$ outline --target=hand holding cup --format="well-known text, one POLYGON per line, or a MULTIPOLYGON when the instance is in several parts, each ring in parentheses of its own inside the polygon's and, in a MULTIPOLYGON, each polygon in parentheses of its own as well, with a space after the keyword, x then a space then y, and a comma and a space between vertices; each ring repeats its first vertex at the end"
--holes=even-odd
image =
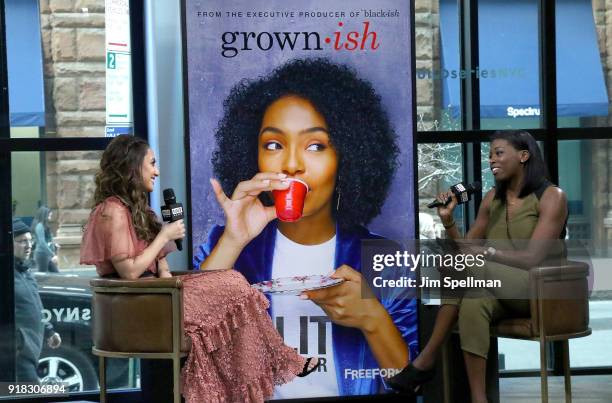
POLYGON ((286 189, 289 184, 286 180, 287 176, 282 173, 257 173, 252 179, 239 183, 230 198, 225 194, 219 182, 211 178, 211 184, 217 200, 224 212, 226 218, 224 237, 233 247, 241 249, 260 233, 270 221, 276 218, 275 208, 264 206, 257 197, 263 192, 286 189))

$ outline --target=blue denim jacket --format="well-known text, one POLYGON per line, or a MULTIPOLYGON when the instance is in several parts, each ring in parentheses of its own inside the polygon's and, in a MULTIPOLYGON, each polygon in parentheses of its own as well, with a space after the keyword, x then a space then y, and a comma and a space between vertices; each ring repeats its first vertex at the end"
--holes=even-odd
MULTIPOLYGON (((338 325, 332 323, 332 338, 336 368, 336 375, 340 395, 364 395, 375 394, 390 390, 384 383, 380 376, 373 378, 356 378, 345 375, 346 371, 364 369, 373 369, 379 367, 361 331, 357 329, 338 325)), ((234 268, 243 274, 250 284, 271 279, 272 264, 277 226, 273 220, 262 232, 246 246, 237 260, 234 268)), ((390 315, 409 348, 411 357, 416 357, 418 348, 417 306, 415 297, 396 296, 386 296, 380 301, 390 315)), ((348 232, 337 229, 336 238, 335 268, 345 264, 361 273, 361 241, 365 239, 382 239, 377 235, 373 234, 363 227, 359 227, 356 231, 348 232)), ((193 267, 198 270, 202 261, 209 255, 224 231, 224 226, 215 226, 210 231, 208 241, 197 248, 194 252, 193 267)))

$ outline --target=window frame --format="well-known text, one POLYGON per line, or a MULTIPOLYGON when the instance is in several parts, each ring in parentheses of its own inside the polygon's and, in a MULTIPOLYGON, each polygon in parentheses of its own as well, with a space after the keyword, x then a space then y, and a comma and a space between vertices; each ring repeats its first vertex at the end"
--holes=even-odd
MULTIPOLYGON (((5 20, 5 0, 0 0, 0 189, 5 190, 0 193, 0 267, 7 268, 0 271, 0 336, 4 341, 0 347, 0 380, 4 381, 14 379, 15 366, 14 319, 14 272, 12 233, 12 179, 11 164, 13 152, 84 151, 100 151, 105 149, 112 139, 107 137, 33 138, 10 138, 10 130, 7 58, 5 20)), ((135 0, 130 0, 130 27, 132 54, 132 93, 138 102, 133 101, 134 129, 135 136, 147 139, 148 135, 146 100, 147 101, 144 24, 144 2, 135 0)), ((26 401, 72 401, 99 398, 99 391, 89 391, 87 392, 70 394, 69 396, 40 398, 31 397, 26 401)), ((110 392, 126 402, 136 402, 140 400, 140 390, 130 389, 110 392)))
MULTIPOLYGON (((476 73, 479 67, 478 28, 478 0, 457 0, 459 9, 459 25, 460 69, 471 73, 461 80, 460 97, 461 106, 460 111, 461 131, 415 131, 416 146, 421 143, 461 143, 464 159, 464 181, 468 183, 479 180, 482 167, 481 160, 481 143, 488 142, 489 137, 496 130, 480 130, 480 108, 479 85, 476 73)), ((536 140, 542 142, 545 159, 552 183, 559 183, 558 155, 558 142, 564 140, 583 140, 612 139, 609 127, 582 127, 562 128, 558 127, 557 96, 556 24, 555 19, 556 1, 538 0, 538 40, 541 116, 539 129, 527 129, 536 140)), ((563 375, 562 362, 562 347, 560 342, 553 342, 549 347, 549 371, 551 375, 563 375)), ((475 203, 467 203, 463 205, 466 231, 470 228, 482 199, 482 189, 475 197, 475 203)), ((591 375, 612 374, 612 365, 606 366, 573 368, 571 375, 591 375)), ((500 372, 500 378, 539 376, 539 371, 510 370, 500 372)), ((418 188, 415 184, 415 203, 418 211, 418 188)), ((416 226, 418 229, 418 214, 416 214, 416 226)))

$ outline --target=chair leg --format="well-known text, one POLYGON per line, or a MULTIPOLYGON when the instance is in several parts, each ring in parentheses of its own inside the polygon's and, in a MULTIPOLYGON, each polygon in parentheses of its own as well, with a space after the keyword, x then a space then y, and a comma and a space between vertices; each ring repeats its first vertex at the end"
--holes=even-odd
POLYGON ((450 360, 450 351, 449 353, 450 345, 450 341, 447 339, 442 346, 442 363, 443 393, 444 399, 443 403, 452 403, 451 390, 451 381, 450 360))
POLYGON ((569 352, 569 340, 562 340, 563 352, 563 365, 564 375, 565 393, 565 397, 566 403, 571 403, 572 399, 571 382, 570 361, 569 352))
POLYGON ((541 385, 541 395, 542 403, 548 403, 548 393, 547 370, 547 365, 546 342, 541 337, 540 342, 540 363, 541 385))
POLYGON ((174 403, 181 403, 180 378, 180 370, 181 372, 180 363, 180 357, 173 357, 173 389, 174 403))
POLYGON ((106 392, 106 378, 105 357, 103 356, 99 356, 99 374, 100 396, 100 403, 106 403, 107 399, 106 392))

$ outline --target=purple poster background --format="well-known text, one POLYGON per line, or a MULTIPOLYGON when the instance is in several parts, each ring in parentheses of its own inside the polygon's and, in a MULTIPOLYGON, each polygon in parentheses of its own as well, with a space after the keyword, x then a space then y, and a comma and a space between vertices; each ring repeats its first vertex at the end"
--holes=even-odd
MULTIPOLYGON (((370 230, 391 239, 413 238, 414 228, 413 115, 413 105, 411 37, 410 2, 398 0, 347 0, 330 2, 326 0, 227 0, 202 1, 186 0, 185 12, 188 85, 189 137, 190 144, 192 227, 194 249, 205 240, 211 225, 223 223, 223 215, 214 197, 209 181, 213 174, 210 160, 214 149, 214 133, 222 114, 222 104, 232 87, 243 78, 252 79, 268 73, 284 62, 294 58, 324 57, 353 67, 361 77, 371 82, 379 95, 397 134, 401 152, 400 159, 401 165, 396 173, 391 191, 381 214, 367 226, 370 230), (233 45, 238 50, 234 57, 222 56, 222 37, 224 32, 251 32, 258 33, 263 32, 319 32, 322 50, 303 50, 303 42, 298 42, 294 50, 280 50, 277 45, 268 51, 259 50, 251 37, 249 45, 253 50, 241 50, 244 42, 241 35, 233 45), (345 43, 347 33, 351 31, 363 33, 366 21, 370 32, 376 32, 379 47, 375 50, 369 49, 371 40, 366 43, 365 50, 334 50, 335 32, 340 32, 345 43), (382 16, 367 15, 365 11, 388 13, 382 16), (262 16, 252 16, 253 12, 269 13, 262 16), (329 13, 318 17, 315 13, 329 13), (326 43, 327 36, 332 40, 326 43)), ((234 51, 227 51, 226 56, 233 55, 234 51)), ((311 47, 317 47, 313 41, 311 47)))

